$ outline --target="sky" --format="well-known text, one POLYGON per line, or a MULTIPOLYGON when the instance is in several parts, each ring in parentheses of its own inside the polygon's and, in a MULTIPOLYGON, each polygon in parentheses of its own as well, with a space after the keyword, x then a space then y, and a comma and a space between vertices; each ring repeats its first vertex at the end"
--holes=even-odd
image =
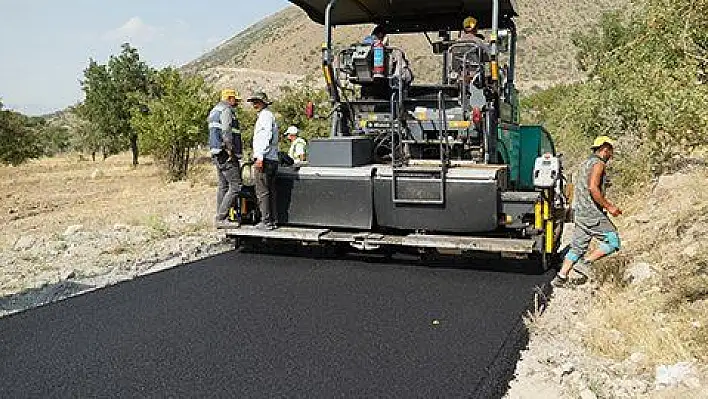
POLYGON ((128 42, 138 49, 143 60, 153 67, 180 66, 196 58, 262 18, 284 8, 289 4, 287 0, 227 1, 205 0, 70 0, 61 1, 39 0, 28 1, 14 0, 0 0, 0 100, 5 107, 31 115, 46 114, 79 102, 83 98, 79 83, 90 57, 101 63, 106 63, 110 55, 119 53, 121 43, 128 42))

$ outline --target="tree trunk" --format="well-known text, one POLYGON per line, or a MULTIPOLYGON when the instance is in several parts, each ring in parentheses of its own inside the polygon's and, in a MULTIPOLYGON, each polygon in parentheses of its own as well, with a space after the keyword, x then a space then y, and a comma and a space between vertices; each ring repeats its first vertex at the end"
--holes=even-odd
POLYGON ((186 149, 185 152, 183 167, 184 172, 184 177, 187 177, 188 173, 190 157, 190 149, 186 149))
POLYGON ((130 140, 131 149, 133 158, 133 165, 136 166, 138 165, 138 155, 139 157, 138 148, 138 136, 134 134, 135 135, 131 135, 130 140))

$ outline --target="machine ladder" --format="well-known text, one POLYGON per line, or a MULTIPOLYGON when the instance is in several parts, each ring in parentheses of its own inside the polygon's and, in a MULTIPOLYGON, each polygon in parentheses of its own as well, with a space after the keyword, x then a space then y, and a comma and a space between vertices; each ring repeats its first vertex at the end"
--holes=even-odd
POLYGON ((391 99, 391 119, 400 122, 391 128, 392 160, 391 191, 392 200, 395 205, 445 205, 445 191, 448 162, 449 141, 447 131, 447 118, 445 108, 445 95, 443 90, 438 91, 438 106, 440 118, 439 131, 439 142, 440 166, 420 167, 405 166, 403 159, 397 159, 396 145, 402 141, 402 134, 404 119, 402 111, 404 109, 402 84, 399 80, 391 99), (400 183, 399 179, 413 178, 438 183, 438 196, 434 198, 409 197, 401 196, 399 190, 400 183))

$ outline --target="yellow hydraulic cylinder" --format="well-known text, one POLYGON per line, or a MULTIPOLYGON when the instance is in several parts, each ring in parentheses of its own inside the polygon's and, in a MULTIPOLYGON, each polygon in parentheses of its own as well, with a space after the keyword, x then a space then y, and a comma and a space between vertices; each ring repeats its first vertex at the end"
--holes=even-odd
POLYGON ((549 200, 551 192, 545 191, 541 201, 535 203, 534 208, 534 214, 535 218, 534 225, 537 230, 543 230, 544 236, 544 253, 552 253, 554 246, 554 222, 551 213, 551 206, 549 200))
POLYGON ((325 79, 327 85, 332 85, 333 81, 329 68, 325 65, 323 65, 323 72, 325 79))
POLYGON ((552 253, 554 245, 554 228, 553 224, 554 222, 552 218, 550 204, 551 193, 550 190, 547 190, 543 201, 543 219, 545 222, 545 227, 544 231, 545 235, 545 253, 552 253))
POLYGON ((551 219, 550 214, 550 204, 548 200, 544 198, 543 203, 543 218, 544 220, 548 220, 551 219))
POLYGON ((542 203, 543 202, 536 202, 534 206, 535 221, 534 225, 537 230, 543 229, 542 203))
POLYGON ((491 64, 491 72, 492 80, 495 81, 499 80, 499 76, 498 65, 497 61, 492 61, 491 64))

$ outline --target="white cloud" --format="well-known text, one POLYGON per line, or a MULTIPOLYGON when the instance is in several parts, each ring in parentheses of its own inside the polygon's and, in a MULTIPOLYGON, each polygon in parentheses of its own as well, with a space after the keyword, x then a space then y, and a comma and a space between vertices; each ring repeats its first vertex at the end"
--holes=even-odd
POLYGON ((118 40, 132 42, 140 42, 145 43, 150 42, 163 35, 164 29, 147 24, 139 17, 136 16, 131 18, 120 27, 107 32, 102 37, 107 40, 118 40))

